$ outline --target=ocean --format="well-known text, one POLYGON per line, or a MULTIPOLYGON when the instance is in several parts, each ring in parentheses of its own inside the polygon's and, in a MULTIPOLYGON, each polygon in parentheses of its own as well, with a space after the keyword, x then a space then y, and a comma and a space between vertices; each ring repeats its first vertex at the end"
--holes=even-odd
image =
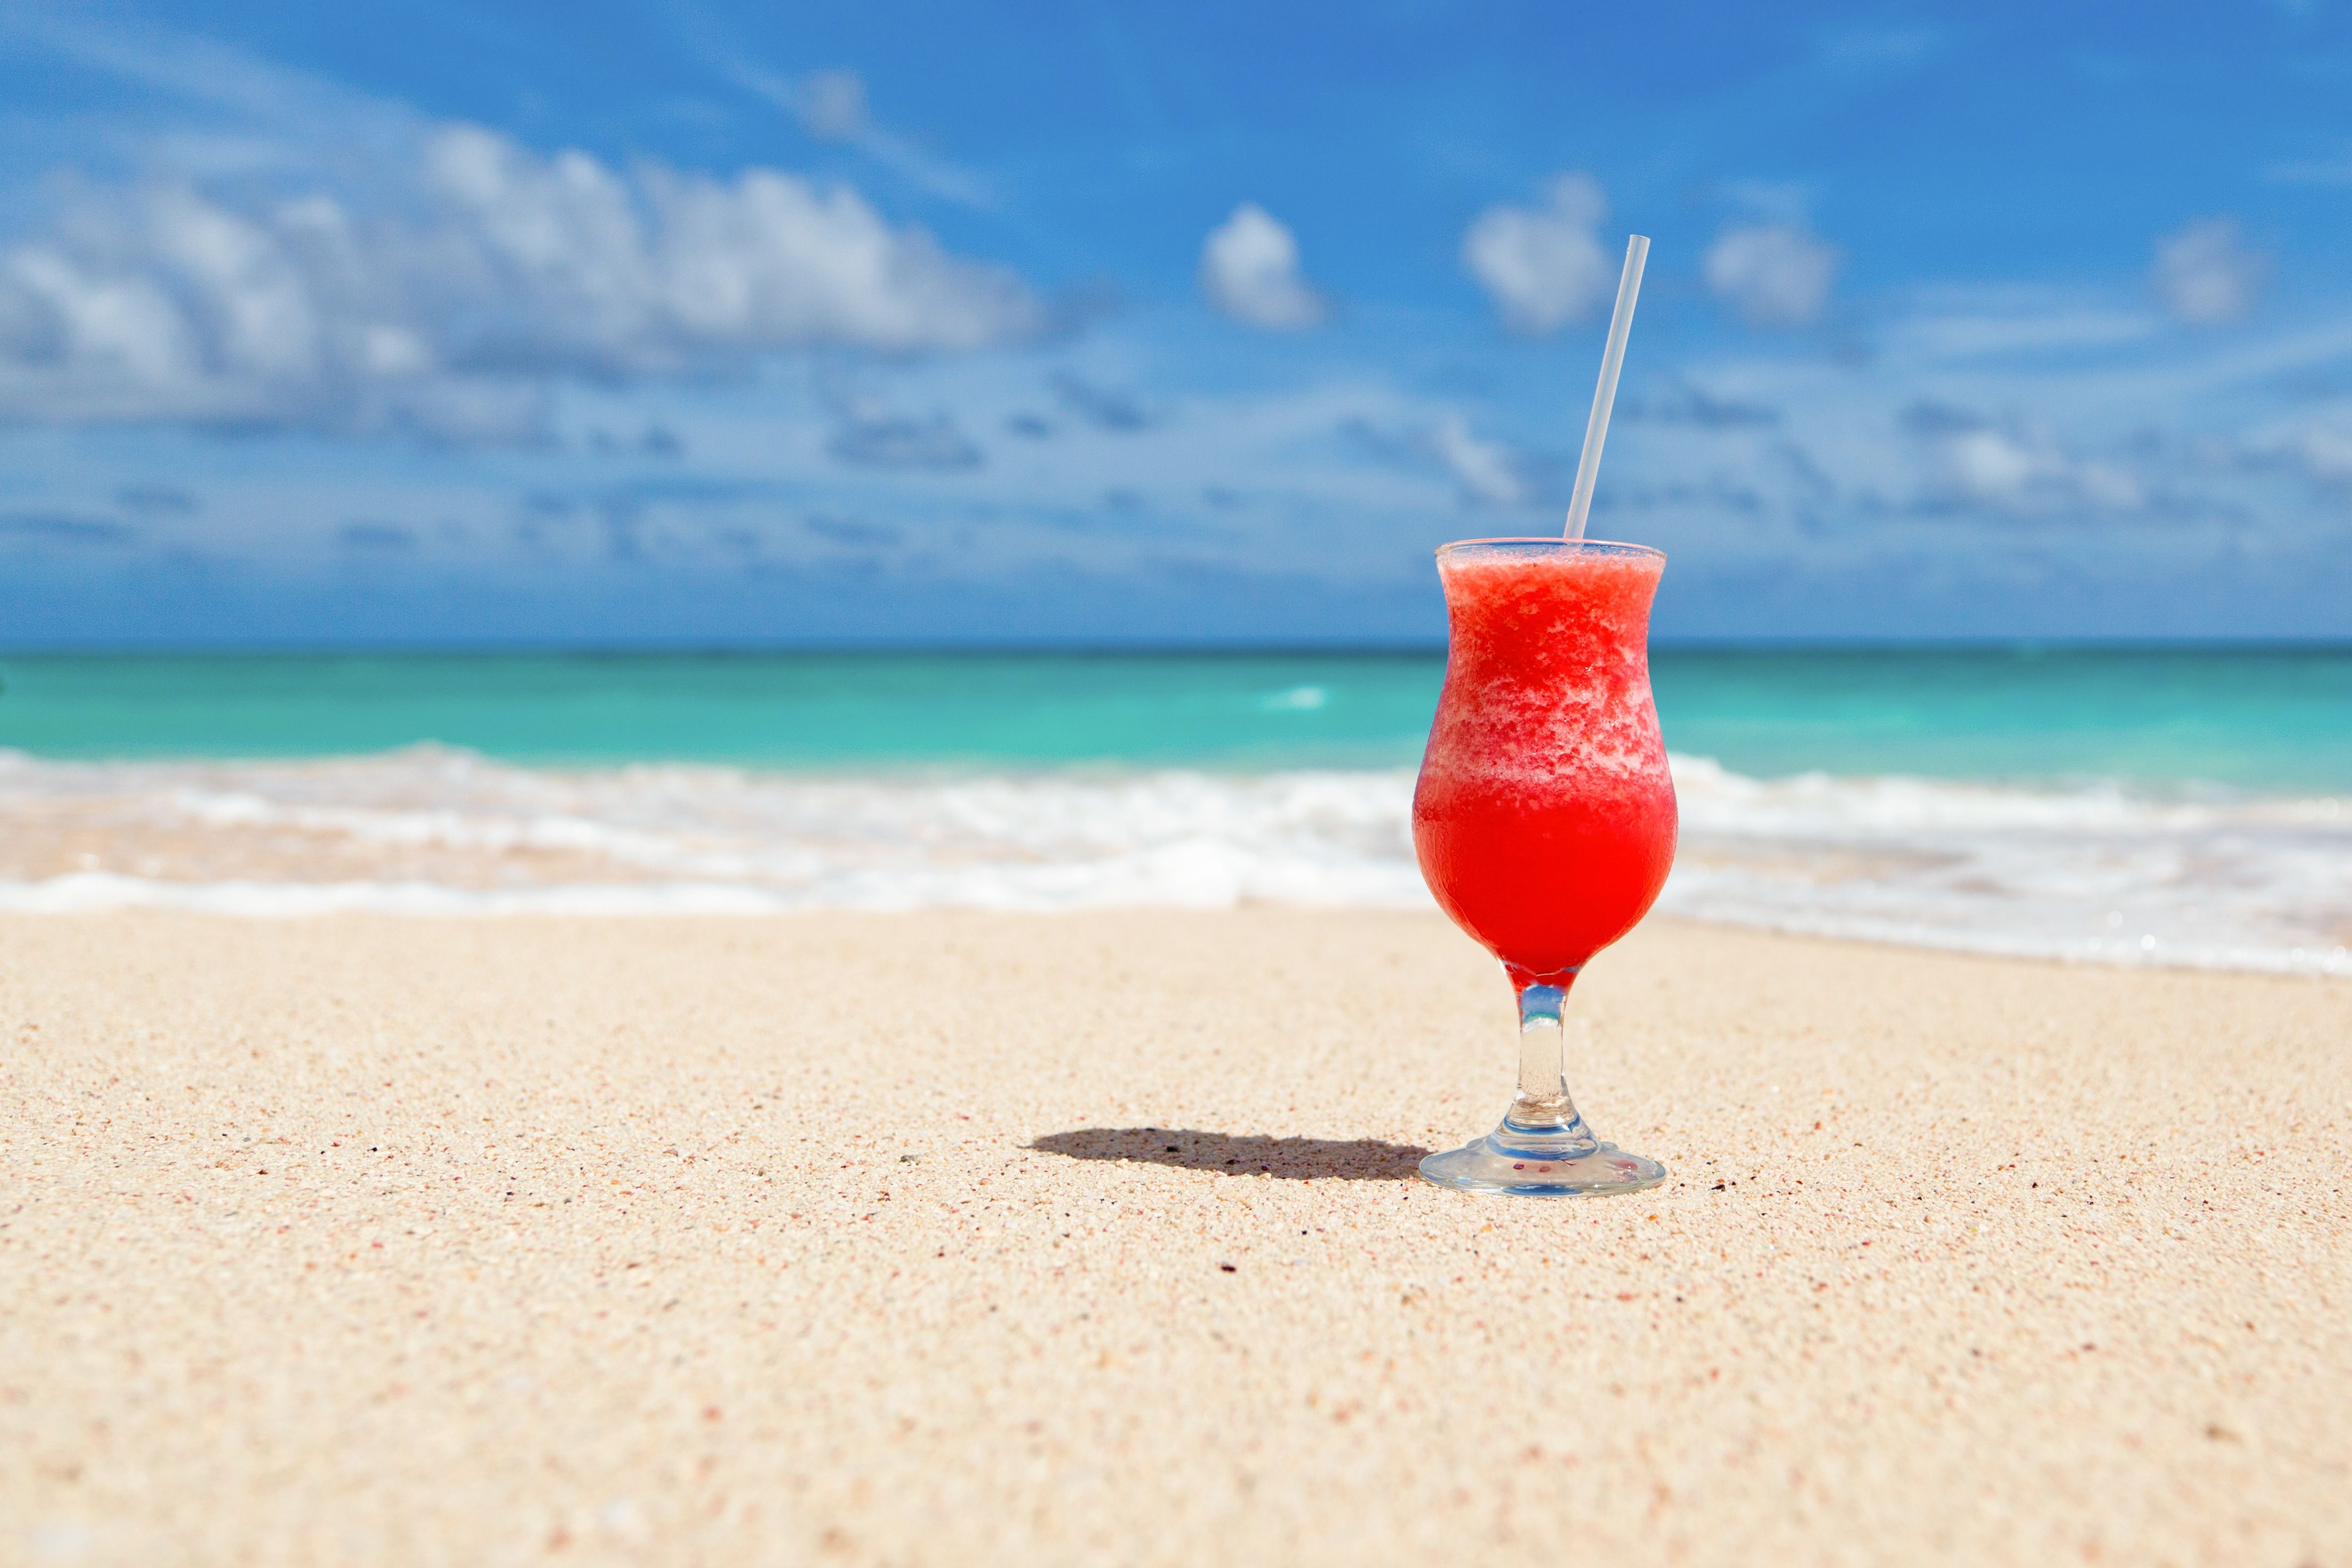
MULTIPOLYGON (((0 909, 55 911, 134 903, 268 914, 343 910, 646 911, 1283 903, 1427 907, 1408 839, 1411 780, 1444 670, 1436 650, 1199 652, 525 652, 0 654, 0 909)), ((1682 847, 1662 910, 1778 929, 2055 958, 2352 973, 2352 647, 2021 646, 1954 647, 1654 648, 1654 680, 1683 811, 1682 847)))

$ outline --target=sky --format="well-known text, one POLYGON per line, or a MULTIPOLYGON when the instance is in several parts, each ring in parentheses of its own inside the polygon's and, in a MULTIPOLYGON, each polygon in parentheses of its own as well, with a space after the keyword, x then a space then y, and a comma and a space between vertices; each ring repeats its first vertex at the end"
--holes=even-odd
POLYGON ((1668 552, 1654 628, 1660 638, 2347 637, 2352 624, 2352 3, 2229 6, 1248 4, 809 6, 179 4, 106 7, 0 0, 0 643, 1429 642, 1444 632, 1430 551, 1444 540, 1559 530, 1627 235, 1654 241, 1590 532, 1668 552))

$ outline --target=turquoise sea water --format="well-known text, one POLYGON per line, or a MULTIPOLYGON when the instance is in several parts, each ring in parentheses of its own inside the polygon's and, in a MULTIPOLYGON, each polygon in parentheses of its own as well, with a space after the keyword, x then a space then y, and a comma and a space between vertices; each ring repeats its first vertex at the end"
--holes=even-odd
MULTIPOLYGON (((668 760, 828 772, 1181 766, 1246 773, 1286 769, 1408 767, 1417 759, 1444 670, 1439 653, 745 653, 0 654, 0 747, 47 759, 282 758, 366 754, 427 742, 541 767, 668 760)), ((2149 789, 2205 783, 2252 791, 2352 793, 2352 647, 1658 648, 1653 678, 1670 748, 1748 776, 1898 774, 2012 782, 2108 779, 2149 789)))
MULTIPOLYGON (((348 910, 638 913, 961 906, 1026 909, 1257 902, 1428 907, 1409 829, 1412 778, 1444 668, 1436 651, 1214 653, 499 653, 0 656, 0 910, 63 910, 135 903, 272 916, 348 910)), ((1675 771, 1681 846, 1661 910, 1780 929, 2105 962, 2219 964, 2352 975, 2352 647, 1788 648, 1655 649, 1653 678, 1675 771)))

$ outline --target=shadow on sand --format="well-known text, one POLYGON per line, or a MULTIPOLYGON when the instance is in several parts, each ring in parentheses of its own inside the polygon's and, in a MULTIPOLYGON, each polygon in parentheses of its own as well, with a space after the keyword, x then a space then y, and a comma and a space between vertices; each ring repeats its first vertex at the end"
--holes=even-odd
POLYGON ((1180 1129, 1134 1128, 1087 1128, 1041 1136, 1029 1147, 1078 1160, 1141 1162, 1237 1175, 1267 1174, 1275 1178, 1300 1180, 1392 1181, 1413 1178, 1426 1149, 1370 1140, 1344 1141, 1259 1135, 1238 1135, 1180 1129))

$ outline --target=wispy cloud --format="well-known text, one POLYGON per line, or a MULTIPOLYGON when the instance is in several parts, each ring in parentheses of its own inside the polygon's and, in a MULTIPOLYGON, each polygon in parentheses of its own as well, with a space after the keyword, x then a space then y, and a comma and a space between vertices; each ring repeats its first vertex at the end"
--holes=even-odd
POLYGON ((840 460, 867 468, 954 472, 978 468, 983 460, 982 454, 963 434, 950 415, 941 412, 919 417, 890 414, 848 420, 828 443, 827 450, 840 460))
POLYGON ((656 422, 648 424, 635 436, 621 434, 601 427, 592 428, 586 436, 587 447, 599 454, 673 459, 685 457, 688 444, 678 433, 666 426, 656 422))
POLYGON ((2126 512, 2142 507, 2147 495, 2141 482, 2121 465, 2066 451, 2048 426, 2020 422, 2000 423, 1944 405, 1920 402, 1905 412, 1903 426, 1926 447, 1932 470, 1931 489, 1950 500, 1986 505, 1999 511, 2021 515, 2078 512, 2084 509, 2126 512))
MULTIPOLYGON (((2031 538, 2033 549, 2095 581, 2113 570, 2112 552, 2140 563, 2188 563, 2252 534, 2272 552, 2340 551, 2342 495, 2352 489, 2352 414, 2338 371, 2352 353, 2352 320, 2304 320, 2264 334, 2183 338, 2123 308, 2115 289, 1951 285, 1916 291, 1880 324, 1873 354, 1849 363, 1760 339, 1754 349, 1701 361, 1684 373, 1713 400, 1772 409, 1775 421, 1633 418, 1601 484, 1616 504, 1641 503, 1658 535, 1723 562, 1801 552, 1816 563, 1906 558, 1958 568, 1986 559, 1991 541, 2031 538), (2298 408, 2280 410, 2284 384, 2300 374, 2312 382, 2298 408)), ((1643 386, 1631 412, 1667 399, 1643 386)))
POLYGON ((838 376, 831 377, 824 394, 838 423, 824 449, 836 460, 860 468, 911 471, 958 472, 979 468, 985 456, 962 430, 955 418, 943 409, 919 416, 894 409, 838 376))
POLYGON ((1941 359, 1969 359, 2030 354, 2073 355, 2140 343, 2162 329, 2162 319, 2149 310, 2122 310, 2099 303, 2062 303, 2053 308, 1997 309, 1980 301, 1960 306, 1916 305, 1885 327, 1885 339, 1906 352, 1924 353, 1941 359))
POLYGON ((159 481, 144 481, 120 487, 115 493, 116 503, 127 510, 149 516, 193 514, 200 510, 201 502, 194 493, 183 487, 159 481))
POLYGON ((114 545, 131 542, 137 531, 118 520, 53 511, 18 510, 0 513, 0 538, 45 543, 74 545, 114 545))
POLYGON ((2285 463, 2325 490, 2352 493, 2352 398, 2308 414, 2273 422, 2252 435, 2243 444, 2243 451, 2256 458, 2285 463))
POLYGON ((2291 161, 2273 164, 2265 171, 2265 178, 2273 183, 2339 188, 2352 187, 2352 153, 2332 159, 2291 161))
POLYGON ((902 530, 887 525, 825 515, 812 515, 803 520, 802 526, 807 533, 835 545, 863 551, 870 551, 892 547, 905 537, 902 530))
POLYGON ((824 140, 854 141, 875 133, 861 75, 844 68, 817 71, 803 79, 790 93, 792 105, 809 132, 824 140))
POLYGON ((983 208, 997 205, 997 195, 989 179, 926 148, 913 138, 878 123, 872 114, 865 79, 847 68, 824 68, 793 79, 778 76, 738 58, 719 54, 719 68, 739 86, 791 114, 814 138, 848 145, 925 194, 966 205, 983 208))
POLYGON ((344 524, 336 532, 337 542, 345 549, 364 552, 406 552, 416 548, 417 539, 415 530, 402 525, 374 521, 354 521, 344 524))
POLYGON ((243 149, 238 163, 277 162, 268 152, 287 153, 285 135, 329 132, 344 146, 385 149, 401 140, 424 119, 407 106, 310 73, 280 65, 203 36, 150 23, 100 18, 77 6, 17 6, 0 11, 0 37, 17 48, 43 53, 129 83, 183 106, 225 111, 244 127, 235 132, 184 127, 183 135, 243 149))
POLYGON ((1779 424, 1780 411, 1748 398, 1717 395, 1696 384, 1685 383, 1664 393, 1621 398, 1616 406, 1616 418, 1686 425, 1713 429, 1760 428, 1779 424))
POLYGON ((1151 413, 1133 393, 1097 384, 1074 373, 1065 372, 1055 376, 1053 384, 1057 398, 1068 412, 1096 428, 1117 433, 1129 433, 1145 429, 1154 422, 1151 413))
POLYGON ((1945 29, 1930 25, 1855 25, 1835 29, 1822 35, 1818 55, 1822 65, 1843 73, 1874 74, 1918 67, 1941 50, 1948 39, 1945 29))
POLYGON ((1518 506, 1529 500, 1536 488, 1525 456, 1504 440, 1475 434, 1467 418, 1456 409, 1443 408, 1402 424, 1368 414, 1352 414, 1340 422, 1339 430, 1365 451, 1385 460, 1444 473, 1453 485, 1457 501, 1467 506, 1518 506))
POLYGON ((1461 416, 1449 414, 1433 424, 1421 437, 1424 445, 1455 480, 1465 499, 1475 502, 1507 506, 1517 505, 1528 500, 1529 487, 1522 473, 1517 455, 1504 443, 1478 438, 1461 416))
POLYGON ((2220 218, 2193 223, 2157 242, 2149 279, 2159 300, 2177 321, 2192 326, 2220 326, 2242 320, 2252 310, 2269 272, 2268 259, 2245 245, 2235 219, 2220 218))

